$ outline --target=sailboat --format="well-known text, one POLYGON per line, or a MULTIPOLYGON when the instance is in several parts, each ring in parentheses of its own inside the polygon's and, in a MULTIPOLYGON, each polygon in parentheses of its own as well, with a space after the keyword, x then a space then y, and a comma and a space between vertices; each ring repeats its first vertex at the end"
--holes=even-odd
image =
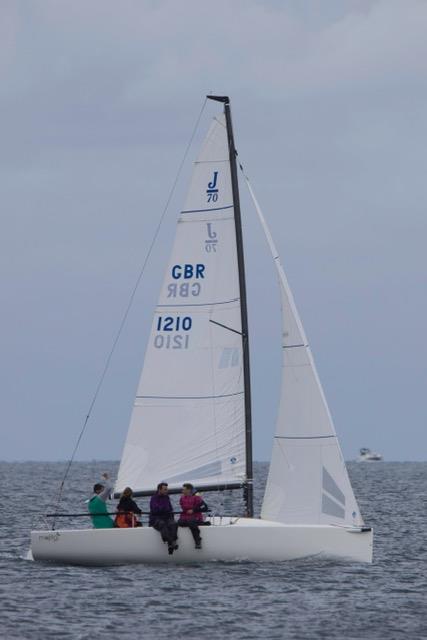
POLYGON ((218 561, 281 561, 313 557, 372 562, 373 528, 365 526, 353 492, 327 404, 302 325, 273 239, 247 177, 243 174, 263 228, 277 272, 281 296, 282 322, 282 378, 279 410, 267 483, 260 517, 254 517, 251 402, 249 344, 244 257, 237 160, 228 96, 207 96, 222 105, 221 112, 213 120, 194 166, 188 194, 177 222, 176 235, 155 312, 115 488, 118 497, 126 486, 132 487, 135 497, 153 494, 159 481, 168 482, 170 493, 179 492, 184 482, 190 482, 201 492, 243 490, 245 514, 210 517, 211 526, 203 528, 203 548, 195 551, 189 529, 179 529, 179 549, 172 555, 168 555, 157 531, 150 527, 119 529, 59 529, 31 531, 31 548, 33 559, 85 565, 100 565, 161 562, 174 563, 218 561))

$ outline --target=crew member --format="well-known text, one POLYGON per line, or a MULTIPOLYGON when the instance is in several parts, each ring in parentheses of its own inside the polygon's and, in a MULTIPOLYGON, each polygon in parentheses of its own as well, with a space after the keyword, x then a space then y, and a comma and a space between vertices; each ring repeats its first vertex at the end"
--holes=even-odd
POLYGON ((180 499, 180 504, 182 511, 177 524, 182 527, 188 527, 190 530, 194 540, 196 549, 202 549, 202 539, 200 533, 199 525, 204 523, 203 513, 209 509, 206 504, 200 496, 194 493, 194 486, 190 483, 184 483, 182 489, 182 495, 180 499))
POLYGON ((110 482, 108 473, 104 473, 102 476, 105 481, 105 484, 100 483, 96 483, 93 488, 94 494, 88 501, 88 510, 89 510, 94 528, 114 528, 114 520, 109 516, 106 502, 111 496, 112 486, 110 482))
POLYGON ((162 482, 157 485, 157 493, 152 496, 150 502, 150 513, 149 526, 153 527, 160 532, 163 541, 168 544, 168 552, 171 556, 174 551, 178 549, 177 538, 177 524, 174 519, 173 510, 171 502, 168 493, 168 483, 162 482))
POLYGON ((118 512, 115 521, 115 526, 119 528, 139 527, 143 526, 141 522, 136 516, 142 514, 141 510, 132 498, 133 492, 130 487, 126 487, 123 492, 117 507, 118 512))

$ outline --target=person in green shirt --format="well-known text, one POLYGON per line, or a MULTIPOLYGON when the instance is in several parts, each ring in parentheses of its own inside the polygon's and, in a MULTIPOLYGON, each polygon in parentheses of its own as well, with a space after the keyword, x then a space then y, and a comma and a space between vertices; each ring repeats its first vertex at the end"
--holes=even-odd
POLYGON ((114 520, 109 516, 106 502, 110 497, 112 489, 112 486, 109 480, 109 475, 105 472, 102 477, 106 480, 105 484, 96 483, 93 488, 94 494, 88 502, 88 507, 93 525, 95 529, 108 528, 114 528, 114 520))

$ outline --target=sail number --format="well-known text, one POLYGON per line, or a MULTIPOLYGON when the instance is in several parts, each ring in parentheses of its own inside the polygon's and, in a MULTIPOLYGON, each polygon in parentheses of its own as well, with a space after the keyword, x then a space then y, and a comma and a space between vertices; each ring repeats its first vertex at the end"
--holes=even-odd
POLYGON ((179 316, 174 317, 170 316, 162 317, 164 316, 159 316, 157 324, 157 330, 160 331, 181 331, 179 330, 190 331, 192 324, 192 318, 188 316, 182 318, 179 316))
POLYGON ((169 349, 188 349, 189 343, 189 332, 192 326, 192 318, 188 316, 183 317, 179 316, 159 316, 157 323, 157 331, 168 332, 187 332, 183 334, 179 333, 175 335, 158 333, 154 339, 154 347, 158 349, 164 348, 169 349))
POLYGON ((168 335, 156 334, 154 341, 154 347, 158 349, 164 348, 169 349, 188 349, 189 343, 189 334, 184 335, 180 334, 174 335, 168 335))

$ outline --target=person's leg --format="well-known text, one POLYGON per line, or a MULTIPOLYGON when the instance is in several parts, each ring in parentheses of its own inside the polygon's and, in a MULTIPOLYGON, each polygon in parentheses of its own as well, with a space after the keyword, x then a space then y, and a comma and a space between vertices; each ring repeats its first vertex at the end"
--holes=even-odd
POLYGON ((173 554, 174 550, 178 549, 178 545, 176 543, 176 529, 171 531, 170 522, 162 519, 159 519, 154 522, 153 527, 160 532, 163 542, 167 543, 168 547, 168 551, 169 555, 173 554))
POLYGON ((168 542, 167 528, 166 524, 164 520, 158 519, 153 524, 153 528, 155 528, 161 535, 162 541, 164 542, 168 542))
POLYGON ((200 531, 198 525, 194 522, 189 522, 188 524, 196 546, 196 548, 201 548, 201 540, 200 531))
POLYGON ((197 523, 195 522, 190 521, 186 520, 179 520, 177 524, 181 527, 185 527, 190 529, 193 539, 198 549, 199 548, 200 548, 201 543, 201 539, 199 527, 197 523))
POLYGON ((178 528, 178 523, 174 521, 170 520, 172 521, 169 521, 169 529, 171 537, 173 542, 176 542, 178 537, 178 532, 177 534, 178 528))
POLYGON ((167 536, 168 546, 168 553, 171 555, 174 551, 178 549, 177 538, 177 524, 174 520, 170 520, 165 522, 165 535, 167 536))

